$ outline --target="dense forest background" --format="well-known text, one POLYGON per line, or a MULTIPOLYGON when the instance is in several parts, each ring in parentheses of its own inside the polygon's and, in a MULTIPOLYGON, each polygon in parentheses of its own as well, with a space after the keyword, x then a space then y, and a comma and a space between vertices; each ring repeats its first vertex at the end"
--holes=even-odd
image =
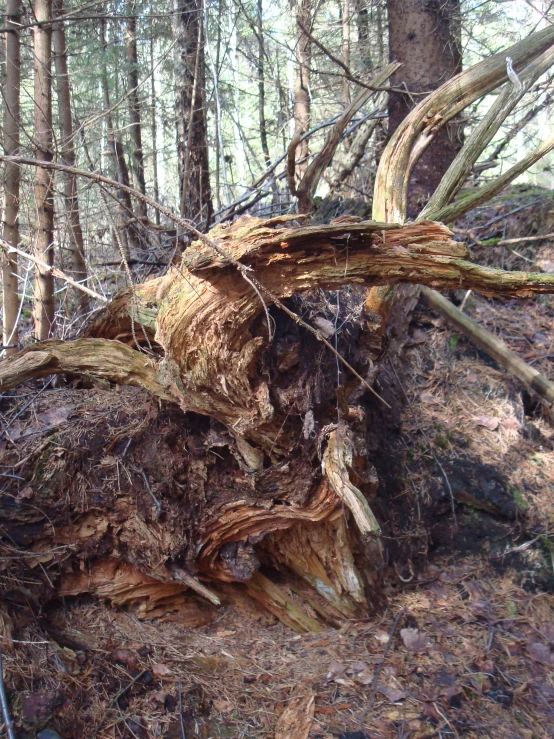
MULTIPOLYGON (((297 129, 304 137, 298 148, 296 174, 301 176, 340 114, 389 60, 389 28, 386 1, 289 2, 139 2, 72 4, 42 2, 37 6, 12 0, 4 16, 4 137, 6 153, 56 160, 126 183, 192 221, 200 230, 245 212, 267 217, 296 211, 296 199, 287 183, 287 149, 297 129), (20 111, 13 86, 14 55, 20 57, 20 111), (58 23, 40 25, 48 17, 59 19, 58 23)), ((160 273, 189 241, 159 212, 95 182, 58 173, 53 180, 53 192, 47 194, 46 237, 42 244, 37 216, 41 197, 32 167, 4 167, 8 184, 16 168, 21 180, 13 201, 17 203, 19 234, 12 233, 9 196, 4 203, 4 238, 40 255, 98 293, 109 296, 120 286, 160 273)), ((446 44, 454 44, 465 68, 549 24, 548 2, 447 2, 436 17, 449 28, 446 44)), ((315 196, 371 199, 377 164, 388 134, 388 104, 385 93, 375 94, 352 116, 333 161, 319 181, 315 196)), ((473 169, 469 186, 497 176, 551 133, 551 85, 549 76, 533 86, 512 111, 473 169)), ((3 333, 5 346, 17 345, 17 332, 12 336, 14 316, 39 337, 72 335, 95 304, 82 294, 77 307, 65 282, 57 283, 46 321, 35 317, 35 329, 25 322, 32 308, 34 264, 22 261, 15 284, 12 268, 4 270, 8 330, 3 333)), ((410 58, 394 79, 392 100, 401 100, 399 112, 393 113, 393 127, 428 90, 405 82, 407 71, 414 77, 410 58)), ((448 129, 451 149, 456 150, 494 98, 495 93, 467 109, 448 129)), ((550 187, 552 180, 549 154, 522 176, 523 180, 550 187)), ((388 3, 394 26, 410 25, 408 4, 388 3)), ((434 87, 451 71, 439 57, 434 87)), ((393 53, 402 58, 405 42, 393 53)), ((425 49, 425 34, 415 43, 425 49)))

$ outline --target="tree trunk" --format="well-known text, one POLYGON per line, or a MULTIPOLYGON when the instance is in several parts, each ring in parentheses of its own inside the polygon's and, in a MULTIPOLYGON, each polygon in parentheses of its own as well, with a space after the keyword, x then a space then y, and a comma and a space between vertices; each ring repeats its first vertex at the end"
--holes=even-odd
MULTIPOLYGON (((5 59, 4 114, 4 150, 9 156, 19 154, 20 136, 20 46, 19 27, 22 7, 21 0, 6 0, 6 25, 9 30, 5 33, 5 59)), ((3 344, 7 355, 17 353, 18 331, 17 327, 19 308, 18 263, 16 253, 6 254, 2 251, 3 309, 3 344)), ((12 163, 6 163, 4 171, 4 193, 2 238, 16 249, 19 245, 19 209, 20 167, 12 163)))
MULTIPOLYGON (((153 193, 155 202, 159 202, 158 152, 157 145, 158 134, 157 119, 158 112, 157 107, 156 79, 155 66, 155 43, 152 26, 151 25, 150 52, 151 80, 151 99, 150 103, 151 109, 152 152, 153 184, 153 193)), ((158 227, 160 224, 160 214, 158 210, 155 210, 155 222, 158 227)))
MULTIPOLYGON (((310 89, 311 40, 304 30, 311 31, 312 23, 312 13, 311 0, 296 0, 296 20, 297 24, 296 37, 296 79, 294 93, 294 115, 296 123, 295 137, 300 137, 309 130, 311 102, 310 89)), ((297 171, 298 176, 301 180, 308 166, 309 146, 308 139, 299 142, 296 149, 297 171)))
MULTIPOLYGON (((142 194, 146 194, 146 189, 144 163, 142 139, 141 106, 138 89, 139 81, 139 69, 137 45, 137 31, 136 0, 127 0, 126 7, 127 20, 126 25, 126 43, 129 110, 130 130, 133 147, 134 173, 136 180, 137 188, 142 194)), ((147 219, 147 209, 143 201, 136 201, 136 211, 140 218, 147 219)))
MULTIPOLYGON (((389 59, 403 64, 391 81, 392 86, 403 88, 407 93, 389 95, 389 136, 393 133, 409 112, 427 94, 461 71, 461 24, 459 0, 448 0, 438 3, 421 0, 387 0, 389 36, 389 59)), ((434 140, 433 148, 423 153, 414 169, 410 182, 407 217, 412 218, 419 213, 439 183, 461 146, 459 125, 453 124, 442 128, 434 140)))
POLYGON ((202 228, 208 228, 212 218, 213 209, 210 185, 207 137, 206 110, 203 101, 203 92, 205 88, 205 60, 203 40, 203 16, 201 0, 174 0, 173 26, 175 46, 176 114, 180 200, 180 211, 182 216, 189 219, 202 228))
MULTIPOLYGON (((102 63, 101 78, 101 83, 105 113, 108 143, 112 155, 117 181, 126 187, 130 187, 130 179, 123 146, 115 132, 111 112, 108 72, 104 54, 102 63)), ((127 191, 120 189, 117 194, 119 205, 117 220, 117 241, 123 259, 128 263, 132 252, 136 254, 140 248, 140 237, 136 226, 131 198, 127 191)), ((100 24, 101 43, 104 50, 107 50, 106 21, 102 17, 100 24)))
MULTIPOLYGON (((51 37, 52 0, 35 0, 34 9, 37 24, 34 28, 34 137, 36 148, 36 159, 50 163, 53 157, 52 124, 52 85, 51 64, 52 60, 51 37)), ((38 258, 50 265, 54 264, 53 238, 54 218, 54 207, 52 181, 52 172, 47 168, 37 167, 35 177, 36 234, 35 239, 35 253, 38 258)), ((36 267, 35 275, 35 333, 38 340, 46 340, 53 333, 55 318, 54 291, 54 279, 52 274, 40 267, 36 267)))
POLYGON ((265 48, 263 26, 263 0, 258 0, 257 7, 257 21, 258 59, 258 95, 259 117, 260 139, 266 168, 271 165, 267 135, 267 129, 265 113, 265 48))
MULTIPOLYGON (((76 158, 73 137, 72 110, 69 74, 65 34, 63 22, 54 23, 52 38, 56 73, 59 115, 61 130, 61 157, 64 163, 74 167, 76 163, 76 158)), ((64 196, 71 249, 71 274, 76 281, 85 283, 87 278, 87 270, 82 229, 79 214, 78 186, 77 179, 74 175, 66 174, 62 177, 64 181, 64 196)), ((89 297, 83 292, 75 291, 74 296, 79 307, 81 313, 87 313, 89 309, 89 297)), ((56 17, 63 15, 63 0, 54 0, 54 13, 56 17)))
MULTIPOLYGON (((351 23, 351 5, 350 0, 342 0, 342 5, 341 9, 342 13, 342 59, 346 67, 350 68, 351 23)), ((350 96, 349 81, 345 75, 343 81, 342 103, 345 108, 350 104, 350 96)))

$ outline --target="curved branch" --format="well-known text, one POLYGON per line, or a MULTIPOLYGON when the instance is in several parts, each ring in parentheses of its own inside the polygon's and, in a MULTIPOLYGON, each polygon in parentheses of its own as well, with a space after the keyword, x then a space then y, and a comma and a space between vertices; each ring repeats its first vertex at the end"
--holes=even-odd
POLYGON ((404 120, 393 135, 386 148, 379 165, 373 199, 373 218, 380 221, 401 222, 405 221, 408 182, 415 163, 438 131, 452 118, 473 102, 494 89, 507 79, 506 56, 510 56, 516 68, 525 66, 551 46, 554 42, 554 24, 532 35, 522 41, 468 69, 451 79, 421 102, 404 120))
POLYGON ((49 340, 26 348, 13 357, 0 362, 0 391, 5 391, 33 378, 66 373, 91 376, 116 383, 141 387, 160 398, 172 401, 177 400, 159 380, 155 363, 144 354, 116 341, 101 339, 81 339, 72 341, 49 340))
POLYGON ((473 193, 461 198, 453 203, 445 206, 436 212, 437 219, 449 223, 459 218, 480 205, 486 202, 499 193, 510 183, 554 148, 554 135, 540 145, 502 175, 473 193))
POLYGON ((525 68, 518 77, 519 85, 510 81, 499 94, 489 110, 472 132, 450 166, 427 204, 419 215, 418 220, 425 219, 435 219, 442 208, 448 204, 464 184, 474 164, 490 142, 507 117, 535 81, 554 64, 554 47, 551 47, 525 68))

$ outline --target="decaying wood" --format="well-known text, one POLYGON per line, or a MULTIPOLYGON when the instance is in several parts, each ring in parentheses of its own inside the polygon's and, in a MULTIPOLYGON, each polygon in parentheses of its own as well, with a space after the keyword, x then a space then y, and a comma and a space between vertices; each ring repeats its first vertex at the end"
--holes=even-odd
MULTIPOLYGON (((554 293, 554 275, 489 269, 469 261, 469 252, 443 223, 423 219, 405 225, 406 188, 412 166, 438 129, 471 102, 506 80, 506 53, 518 70, 542 55, 535 68, 550 60, 554 29, 550 27, 456 77, 417 106, 390 141, 379 167, 372 222, 346 218, 327 226, 299 226, 286 217, 265 221, 248 217, 219 226, 206 235, 143 194, 103 176, 52 162, 39 162, 46 171, 57 170, 99 182, 155 208, 198 239, 165 276, 121 292, 93 320, 82 338, 72 342, 44 341, 0 363, 0 389, 7 390, 28 379, 62 373, 143 388, 155 399, 143 414, 159 420, 153 473, 145 473, 139 449, 127 452, 136 437, 133 433, 117 453, 93 436, 90 445, 103 447, 98 467, 114 468, 109 480, 93 467, 88 472, 104 487, 94 488, 88 478, 79 486, 60 460, 57 473, 45 480, 39 449, 13 464, 33 463, 32 481, 41 484, 41 508, 25 503, 33 488, 2 502, 0 513, 6 520, 15 511, 23 523, 10 552, 32 567, 45 567, 44 589, 66 595, 90 593, 135 610, 145 619, 170 613, 189 624, 207 622, 221 597, 256 602, 299 632, 366 613, 380 602, 384 567, 380 524, 373 512, 377 483, 369 449, 367 414, 373 399, 363 395, 371 386, 382 347, 374 338, 383 334, 394 286, 403 283, 477 290, 489 295, 528 297, 536 293, 554 293), (341 299, 352 301, 342 322, 338 298, 332 305, 323 292, 347 287, 341 299), (161 415, 180 409, 179 420, 165 437, 161 415), (355 327, 355 340, 340 334, 343 322, 355 327), (286 584, 271 580, 267 568, 278 571, 286 584), (349 370, 339 381, 337 359, 349 370)), ((311 194, 338 141, 336 133, 365 97, 365 92, 346 112, 320 156, 306 172, 306 193, 311 194)), ((476 196, 485 199, 522 163, 476 196)), ((37 166, 34 159, 0 156, 0 161, 37 166)), ((523 161, 527 164, 553 144, 547 142, 523 161)), ((445 206, 457 215, 466 205, 445 206)), ((524 381, 538 388, 536 375, 524 381)), ((502 111, 518 96, 509 94, 502 111)))
POLYGON ((447 299, 435 291, 424 287, 422 293, 425 302, 434 310, 442 315, 474 343, 521 381, 530 389, 536 392, 550 402, 554 402, 554 384, 525 362, 503 342, 462 312, 447 299))
POLYGON ((277 723, 275 734, 275 739, 307 739, 313 722, 315 707, 315 695, 312 689, 305 686, 298 686, 293 693, 277 723))

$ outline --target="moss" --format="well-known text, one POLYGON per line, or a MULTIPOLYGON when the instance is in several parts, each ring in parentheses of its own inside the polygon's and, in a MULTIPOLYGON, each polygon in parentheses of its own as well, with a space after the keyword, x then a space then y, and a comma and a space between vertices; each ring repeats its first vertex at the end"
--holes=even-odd
POLYGON ((511 494, 515 505, 517 509, 521 512, 525 512, 529 509, 529 505, 520 488, 514 485, 509 485, 508 488, 509 493, 511 494))

